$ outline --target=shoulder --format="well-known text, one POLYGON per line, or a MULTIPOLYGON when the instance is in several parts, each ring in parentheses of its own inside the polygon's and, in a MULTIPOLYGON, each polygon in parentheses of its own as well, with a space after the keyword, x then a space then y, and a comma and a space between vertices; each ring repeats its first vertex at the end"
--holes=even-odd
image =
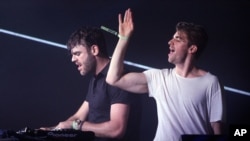
POLYGON ((207 72, 204 76, 204 78, 209 79, 211 81, 219 82, 217 81, 219 81, 217 76, 209 72, 207 72))
POLYGON ((161 74, 165 75, 168 74, 172 74, 173 70, 174 69, 149 69, 151 70, 147 70, 142 73, 146 75, 146 76, 155 75, 163 75, 161 74))
POLYGON ((144 71, 143 73, 145 76, 148 83, 150 82, 153 83, 160 83, 166 79, 173 76, 174 75, 173 70, 174 69, 152 69, 150 70, 144 71))
POLYGON ((202 70, 203 69, 199 69, 197 76, 199 76, 199 77, 209 81, 210 82, 218 82, 218 80, 217 76, 208 71, 202 70))
POLYGON ((223 87, 219 80, 217 76, 209 72, 208 72, 202 77, 204 84, 205 84, 209 87, 215 89, 222 89, 223 87))
POLYGON ((165 72, 163 73, 170 72, 174 69, 151 69, 143 71, 143 73, 160 73, 165 72))

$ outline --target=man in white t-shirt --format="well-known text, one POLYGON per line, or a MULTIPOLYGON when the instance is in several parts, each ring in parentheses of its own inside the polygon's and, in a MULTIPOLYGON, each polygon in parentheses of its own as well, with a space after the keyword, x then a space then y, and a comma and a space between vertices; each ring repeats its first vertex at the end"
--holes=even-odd
POLYGON ((124 57, 130 37, 134 29, 132 14, 131 10, 129 9, 125 12, 124 19, 119 13, 119 40, 112 57, 111 62, 106 81, 110 84, 131 92, 143 94, 147 93, 156 100, 158 119, 158 124, 154 141, 176 141, 181 140, 181 136, 186 134, 205 135, 217 135, 222 133, 221 128, 224 114, 222 89, 216 76, 195 66, 195 62, 205 47, 207 42, 207 34, 203 27, 192 23, 182 22, 177 23, 176 27, 176 31, 172 39, 168 42, 170 51, 168 55, 168 62, 174 64, 175 68, 163 69, 157 69, 147 70, 143 72, 135 73, 122 74, 124 57))

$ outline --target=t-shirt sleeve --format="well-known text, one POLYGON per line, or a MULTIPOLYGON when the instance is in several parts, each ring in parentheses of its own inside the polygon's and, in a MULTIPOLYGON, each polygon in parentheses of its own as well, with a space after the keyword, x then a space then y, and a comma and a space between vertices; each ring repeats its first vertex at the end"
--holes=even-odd
POLYGON ((112 86, 109 85, 108 87, 109 95, 111 104, 120 103, 126 104, 130 104, 131 100, 131 93, 128 92, 120 89, 116 87, 112 86))
POLYGON ((148 86, 149 96, 149 97, 153 97, 155 93, 154 91, 156 87, 157 89, 157 85, 159 85, 159 82, 156 82, 160 80, 156 78, 158 77, 157 76, 159 72, 159 70, 155 69, 150 69, 152 70, 147 70, 143 72, 146 77, 148 86))
POLYGON ((209 97, 210 104, 207 105, 210 105, 209 111, 211 112, 209 112, 210 118, 210 122, 223 121, 225 120, 225 113, 224 115, 225 109, 225 100, 223 94, 223 90, 217 78, 215 77, 214 76, 214 80, 211 87, 210 92, 210 99, 209 97))

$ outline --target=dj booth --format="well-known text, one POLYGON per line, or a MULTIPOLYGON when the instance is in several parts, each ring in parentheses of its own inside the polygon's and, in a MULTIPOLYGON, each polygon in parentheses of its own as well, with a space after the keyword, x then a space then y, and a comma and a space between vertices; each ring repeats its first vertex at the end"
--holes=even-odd
POLYGON ((83 131, 71 129, 67 129, 50 131, 39 130, 35 129, 31 129, 27 127, 26 127, 23 129, 18 131, 8 130, 4 130, 0 129, 0 141, 93 141, 95 137, 93 132, 87 131, 83 131))
MULTIPOLYGON (((95 137, 94 132, 88 131, 83 131, 71 129, 66 129, 49 131, 33 129, 26 127, 25 128, 16 132, 12 130, 1 130, 0 128, 0 141, 94 141, 95 137)), ((182 135, 181 138, 182 141, 227 141, 230 139, 225 135, 182 135)))

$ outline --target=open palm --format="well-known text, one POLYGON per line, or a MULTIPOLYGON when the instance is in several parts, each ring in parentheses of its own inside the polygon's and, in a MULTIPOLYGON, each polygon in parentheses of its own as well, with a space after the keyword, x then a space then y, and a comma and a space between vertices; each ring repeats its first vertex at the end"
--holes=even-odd
POLYGON ((133 19, 131 9, 127 9, 125 12, 123 20, 122 21, 122 16, 120 13, 118 18, 119 20, 119 35, 125 37, 130 37, 130 36, 132 33, 134 29, 133 19))

